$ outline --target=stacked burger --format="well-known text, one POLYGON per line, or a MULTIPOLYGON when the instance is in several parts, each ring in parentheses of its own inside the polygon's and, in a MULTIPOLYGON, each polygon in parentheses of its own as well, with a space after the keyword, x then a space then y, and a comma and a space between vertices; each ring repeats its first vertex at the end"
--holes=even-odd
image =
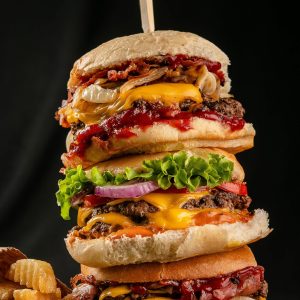
POLYGON ((191 299, 208 300, 247 299, 265 300, 267 291, 263 267, 258 266, 248 244, 264 237, 270 232, 267 213, 262 209, 250 210, 251 199, 248 195, 243 168, 233 154, 253 147, 254 127, 244 119, 244 107, 229 93, 231 85, 227 70, 230 60, 220 49, 210 42, 192 33, 169 31, 157 31, 117 38, 103 44, 86 54, 74 63, 68 84, 68 99, 64 100, 56 115, 61 125, 70 129, 67 139, 67 151, 62 156, 64 178, 59 181, 59 189, 56 195, 63 219, 70 219, 70 208, 77 209, 77 225, 71 229, 65 240, 69 253, 81 266, 81 272, 72 279, 73 292, 68 299, 130 300, 141 299, 191 299))

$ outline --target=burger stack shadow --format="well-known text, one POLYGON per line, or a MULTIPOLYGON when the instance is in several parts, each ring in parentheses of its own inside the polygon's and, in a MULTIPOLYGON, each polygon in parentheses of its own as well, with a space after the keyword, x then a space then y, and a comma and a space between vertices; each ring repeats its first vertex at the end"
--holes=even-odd
POLYGON ((78 209, 77 225, 70 230, 65 240, 69 253, 81 266, 81 273, 71 278, 72 292, 65 299, 133 300, 142 299, 224 300, 231 299, 248 299, 265 300, 267 296, 267 284, 264 278, 264 268, 258 265, 248 245, 268 235, 270 231, 267 212, 250 207, 251 199, 248 195, 244 171, 234 154, 253 147, 255 131, 251 123, 247 123, 244 118, 245 111, 241 103, 230 94, 231 83, 227 70, 230 63, 227 55, 210 42, 195 34, 175 31, 156 31, 117 38, 107 42, 87 53, 74 63, 68 83, 68 99, 64 100, 56 115, 61 125, 70 129, 67 139, 67 150, 62 156, 64 167, 64 178, 59 181, 59 189, 56 195, 62 218, 69 220, 69 209, 78 209))

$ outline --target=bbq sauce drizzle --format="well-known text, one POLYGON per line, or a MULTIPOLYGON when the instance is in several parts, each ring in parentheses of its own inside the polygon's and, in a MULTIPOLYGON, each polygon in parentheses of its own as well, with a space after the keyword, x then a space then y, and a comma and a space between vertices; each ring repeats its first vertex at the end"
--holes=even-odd
POLYGON ((179 109, 168 107, 153 105, 151 105, 151 109, 147 109, 147 110, 136 107, 123 111, 105 120, 100 124, 94 124, 87 127, 77 133, 75 140, 71 144, 68 156, 77 155, 75 156, 83 157, 86 149, 90 144, 92 137, 96 137, 103 141, 107 141, 110 136, 114 136, 118 138, 129 138, 137 135, 129 129, 133 127, 137 126, 143 130, 145 130, 154 123, 162 123, 167 124, 182 131, 186 131, 192 128, 191 123, 193 117, 197 117, 220 122, 229 126, 232 131, 241 130, 245 124, 245 120, 241 118, 224 116, 214 111, 207 111, 199 110, 195 112, 190 112, 182 111, 179 109))

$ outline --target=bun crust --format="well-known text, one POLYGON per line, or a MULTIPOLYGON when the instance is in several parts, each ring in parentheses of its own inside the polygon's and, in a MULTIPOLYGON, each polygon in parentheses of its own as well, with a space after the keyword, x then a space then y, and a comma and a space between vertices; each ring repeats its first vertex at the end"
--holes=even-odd
MULTIPOLYGON (((144 160, 152 160, 161 159, 171 153, 177 153, 175 152, 159 152, 161 153, 133 155, 126 156, 126 158, 122 157, 99 163, 92 167, 97 167, 99 171, 110 171, 116 174, 124 172, 127 167, 134 168, 132 169, 138 170, 142 169, 142 164, 144 160)), ((233 176, 233 180, 243 181, 245 177, 244 171, 242 167, 234 155, 223 150, 216 148, 194 148, 194 149, 185 150, 189 155, 199 157, 206 159, 211 153, 216 154, 223 155, 234 163, 233 176)), ((85 171, 89 174, 90 169, 85 171)))
POLYGON ((68 82, 68 89, 77 88, 80 76, 87 76, 99 70, 121 64, 123 62, 130 60, 168 54, 172 55, 181 54, 185 54, 191 56, 198 56, 212 61, 216 61, 220 62, 224 73, 226 82, 225 85, 226 89, 225 93, 230 91, 230 81, 227 75, 227 67, 230 63, 229 59, 226 54, 211 42, 195 34, 187 32, 171 31, 157 31, 149 33, 142 33, 116 38, 102 44, 84 55, 75 62, 70 74, 70 78, 68 82))
MULTIPOLYGON (((120 155, 144 153, 156 153, 168 151, 176 151, 186 149, 202 147, 213 147, 223 149, 233 153, 237 153, 253 147, 254 142, 255 131, 251 123, 246 123, 243 129, 236 131, 232 131, 229 127, 218 122, 195 117, 191 122, 191 129, 184 132, 167 124, 159 123, 155 123, 145 130, 138 128, 132 128, 131 131, 136 135, 132 137, 121 139, 113 136, 108 139, 106 148, 99 147, 97 141, 92 139, 92 144, 86 151, 84 160, 82 163, 85 167, 120 155)), ((62 158, 63 162, 66 167, 74 167, 73 162, 68 160, 63 154, 62 158)))
POLYGON ((81 273, 88 275, 93 275, 98 281, 115 281, 119 283, 148 282, 153 282, 163 280, 176 280, 209 278, 230 273, 250 266, 256 266, 257 264, 255 259, 249 247, 245 246, 244 247, 231 251, 221 253, 198 256, 178 261, 164 264, 156 263, 147 263, 136 265, 117 266, 108 268, 92 268, 82 265, 81 266, 81 273))
POLYGON ((76 262, 92 267, 108 267, 118 265, 123 265, 147 262, 168 262, 175 261, 195 256, 214 253, 231 250, 242 246, 264 237, 270 232, 268 221, 268 214, 262 210, 256 210, 252 220, 246 223, 238 222, 232 224, 226 223, 218 225, 209 224, 202 226, 194 226, 184 230, 170 230, 148 237, 137 236, 133 238, 125 237, 113 240, 107 237, 98 239, 84 240, 69 234, 65 240, 68 251, 76 262))

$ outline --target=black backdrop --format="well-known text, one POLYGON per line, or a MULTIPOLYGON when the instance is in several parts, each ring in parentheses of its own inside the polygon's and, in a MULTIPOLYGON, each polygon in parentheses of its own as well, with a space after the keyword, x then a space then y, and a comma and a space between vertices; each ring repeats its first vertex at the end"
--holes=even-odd
MULTIPOLYGON (((1 3, 1 45, 0 49, 1 117, 1 160, 0 245, 10 245, 19 248, 31 257, 47 260, 53 265, 58 276, 66 281, 78 271, 78 267, 68 255, 65 249, 63 238, 75 221, 65 222, 60 218, 54 195, 61 165, 60 155, 64 150, 64 140, 67 132, 58 125, 52 116, 66 94, 66 82, 74 60, 91 48, 112 38, 141 31, 138 0, 126 1, 53 0, 49 1, 10 1, 5 4, 1 3)), ((196 32, 219 45, 231 57, 230 75, 233 81, 233 92, 243 103, 247 111, 247 119, 253 122, 257 131, 254 149, 238 155, 246 171, 246 177, 253 200, 253 207, 262 207, 269 211, 274 232, 266 239, 252 245, 259 263, 265 266, 267 278, 270 284, 270 299, 298 299, 298 252, 296 244, 298 237, 299 199, 296 188, 298 155, 295 150, 300 136, 297 132, 298 118, 297 108, 299 88, 299 62, 296 57, 299 47, 297 33, 297 10, 286 1, 277 6, 271 1, 195 1, 155 0, 156 29, 171 29, 196 32)))

